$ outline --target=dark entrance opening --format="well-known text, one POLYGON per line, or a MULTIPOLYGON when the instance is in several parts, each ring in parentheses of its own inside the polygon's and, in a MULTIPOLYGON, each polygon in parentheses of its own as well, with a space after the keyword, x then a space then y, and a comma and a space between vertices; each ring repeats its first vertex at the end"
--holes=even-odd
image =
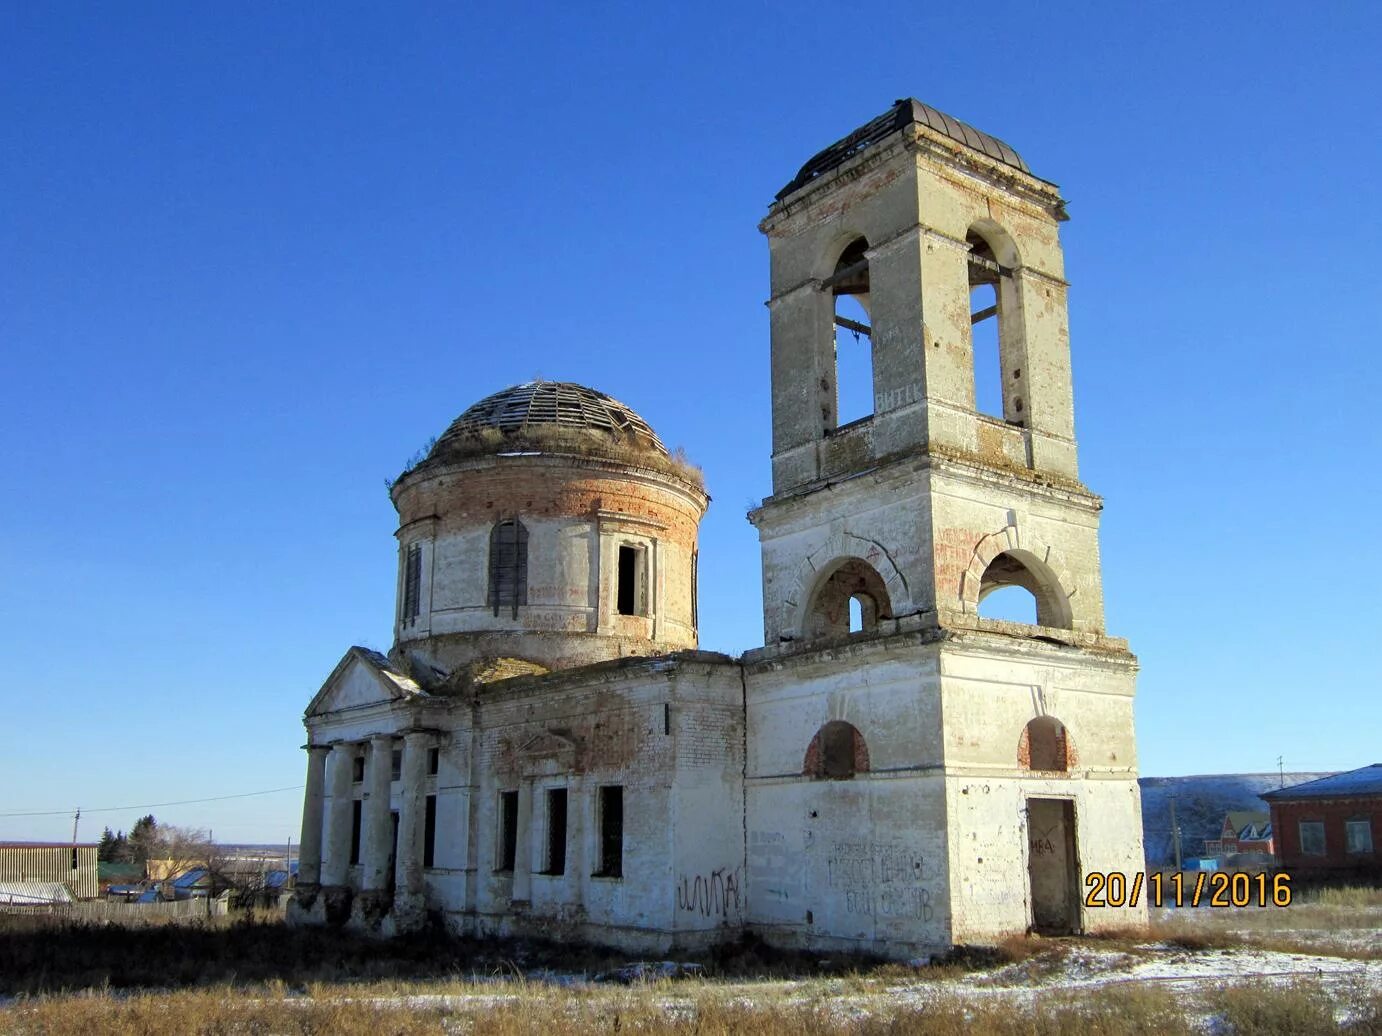
POLYGON ((1079 867, 1076 850, 1074 805, 1072 801, 1061 799, 1027 798, 1028 867, 1031 896, 1031 929, 1042 934, 1073 934, 1079 932, 1079 867))
POLYGON ((620 615, 636 615, 637 597, 637 570, 638 552, 636 548, 627 546, 619 546, 618 562, 617 610, 620 615))
POLYGON ((496 871, 514 871, 516 858, 517 818, 518 796, 517 791, 505 791, 500 793, 500 829, 496 871))
POLYGON ((565 873, 567 833, 567 789, 551 789, 547 792, 548 836, 545 873, 551 875, 560 875, 565 873))
POLYGON ((599 788, 600 866, 595 876, 606 877, 622 877, 623 824, 623 786, 606 786, 599 788))

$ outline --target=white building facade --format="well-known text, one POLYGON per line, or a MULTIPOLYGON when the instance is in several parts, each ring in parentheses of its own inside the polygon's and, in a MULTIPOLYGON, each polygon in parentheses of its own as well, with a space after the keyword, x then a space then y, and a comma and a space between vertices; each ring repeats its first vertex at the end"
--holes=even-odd
POLYGON ((673 458, 633 410, 581 385, 539 382, 507 389, 470 407, 392 490, 400 516, 398 617, 390 656, 353 647, 307 709, 309 766, 295 920, 396 933, 437 917, 458 932, 582 939, 650 951, 700 947, 750 931, 777 945, 911 956, 1024 931, 1077 932, 1137 923, 1142 908, 1085 906, 1088 875, 1141 869, 1142 845, 1132 708, 1136 659, 1104 629, 1098 535, 1101 501, 1078 480, 1062 258, 1057 234, 1065 203, 1004 143, 909 99, 809 160, 763 220, 772 259, 773 494, 749 515, 763 546, 764 645, 737 659, 696 651, 697 526, 708 502, 696 471, 673 458), (861 339, 871 364, 873 412, 839 423, 839 328, 861 339), (1013 588, 1032 605, 1026 623, 986 617, 985 600, 1013 588), (1001 384, 976 393, 976 353, 988 350, 1001 384))

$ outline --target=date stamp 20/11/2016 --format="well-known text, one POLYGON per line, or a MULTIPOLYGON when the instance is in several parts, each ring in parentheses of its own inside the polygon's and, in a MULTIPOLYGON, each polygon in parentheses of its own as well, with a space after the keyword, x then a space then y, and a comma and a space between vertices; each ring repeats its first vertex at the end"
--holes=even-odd
POLYGON ((1199 871, 1192 880, 1180 871, 1169 874, 1137 872, 1131 875, 1116 871, 1105 872, 1093 871, 1086 875, 1084 906, 1090 908, 1138 907, 1145 900, 1149 907, 1175 906, 1236 908, 1253 907, 1288 907, 1292 901, 1291 878, 1287 873, 1274 874, 1218 871, 1199 871))

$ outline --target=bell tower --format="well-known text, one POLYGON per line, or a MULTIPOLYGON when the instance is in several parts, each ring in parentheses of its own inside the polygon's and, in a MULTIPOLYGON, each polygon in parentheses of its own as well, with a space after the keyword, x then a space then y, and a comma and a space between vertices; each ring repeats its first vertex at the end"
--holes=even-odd
POLYGON ((1096 910, 1082 896, 1092 872, 1133 874, 1144 867, 1132 708, 1137 663, 1124 641, 1105 632, 1098 531, 1102 502, 1078 478, 1064 272, 1058 231, 1067 214, 1057 186, 1037 177, 1008 144, 909 98, 811 158, 777 195, 761 225, 771 254, 772 495, 748 515, 760 534, 765 647, 745 654, 747 859, 751 924, 770 941, 900 955, 1028 931, 1075 932, 1144 921, 1144 904, 1121 901, 1096 910), (989 612, 996 602, 1015 596, 1030 608, 1021 618, 989 612))
POLYGON ((760 529, 764 555, 766 649, 849 631, 844 608, 852 597, 867 624, 972 626, 983 598, 999 586, 1021 585, 1035 597, 1038 625, 1098 636, 1104 631, 1096 528, 1101 501, 1078 481, 1064 274, 1058 227, 1067 218, 1057 186, 1036 177, 1008 144, 909 98, 811 158, 778 195, 761 227, 771 247, 771 358, 773 417, 773 494, 751 518, 760 529), (871 372, 871 414, 839 423, 840 371, 863 360, 871 372), (866 562, 820 593, 820 565, 835 560, 807 547, 812 525, 844 556, 866 562), (848 298, 858 301, 852 318, 841 311, 848 298))

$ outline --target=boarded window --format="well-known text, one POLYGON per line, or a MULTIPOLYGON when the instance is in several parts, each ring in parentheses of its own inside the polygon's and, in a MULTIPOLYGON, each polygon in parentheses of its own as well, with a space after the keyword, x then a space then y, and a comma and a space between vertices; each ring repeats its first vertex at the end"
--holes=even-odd
POLYGON ((420 613, 420 600, 422 557, 422 548, 420 543, 414 543, 408 547, 405 557, 404 587, 402 611, 402 621, 411 623, 420 613))
POLYGON ((851 777, 855 774, 853 740, 854 728, 848 724, 835 723, 826 725, 822 732, 822 745, 824 777, 838 779, 851 777))
POLYGON ((500 794, 500 818, 496 871, 513 871, 515 866, 517 841, 518 799, 518 791, 505 791, 500 794))
POLYGON ((1322 856, 1326 854, 1325 832, 1323 821, 1300 821, 1299 826, 1300 848, 1302 855, 1317 855, 1322 856))
POLYGON ((391 751, 390 762, 390 773, 392 781, 397 781, 401 779, 402 771, 402 752, 399 748, 391 751))
POLYGON ((546 795, 547 805, 547 841, 544 873, 551 875, 560 875, 565 873, 567 833, 567 816, 568 794, 565 788, 548 790, 546 795))
POLYGON ((1350 854, 1369 854, 1373 852, 1373 845, 1370 820, 1365 819, 1346 820, 1345 827, 1345 851, 1350 854))
POLYGON ((1059 720, 1049 715, 1033 719, 1026 725, 1019 741, 1018 754, 1018 763, 1028 770, 1050 772, 1069 772, 1074 756, 1073 747, 1067 730, 1059 720))
POLYGON ((430 868, 434 866, 435 858, 436 825, 437 811, 437 795, 428 795, 425 799, 423 855, 423 868, 430 868))
POLYGON ((496 617, 502 607, 512 608, 512 618, 518 617, 518 606, 527 604, 527 569, 528 531, 516 518, 496 523, 492 530, 490 542, 489 603, 496 617))
POLYGON ((803 774, 816 779, 849 779, 860 773, 868 773, 870 766, 867 746, 861 733, 852 725, 844 721, 835 720, 824 724, 817 732, 808 746, 803 765, 803 774))
POLYGON ((429 749, 428 754, 427 771, 428 775, 434 776, 438 774, 439 770, 439 758, 440 754, 439 749, 434 747, 429 749))
POLYGON ((600 837, 600 865, 596 875, 602 877, 622 877, 623 839, 623 786, 605 786, 599 788, 598 804, 600 837))
POLYGON ((362 801, 357 799, 352 801, 352 812, 350 846, 349 863, 353 865, 358 865, 360 861, 362 814, 362 801))

